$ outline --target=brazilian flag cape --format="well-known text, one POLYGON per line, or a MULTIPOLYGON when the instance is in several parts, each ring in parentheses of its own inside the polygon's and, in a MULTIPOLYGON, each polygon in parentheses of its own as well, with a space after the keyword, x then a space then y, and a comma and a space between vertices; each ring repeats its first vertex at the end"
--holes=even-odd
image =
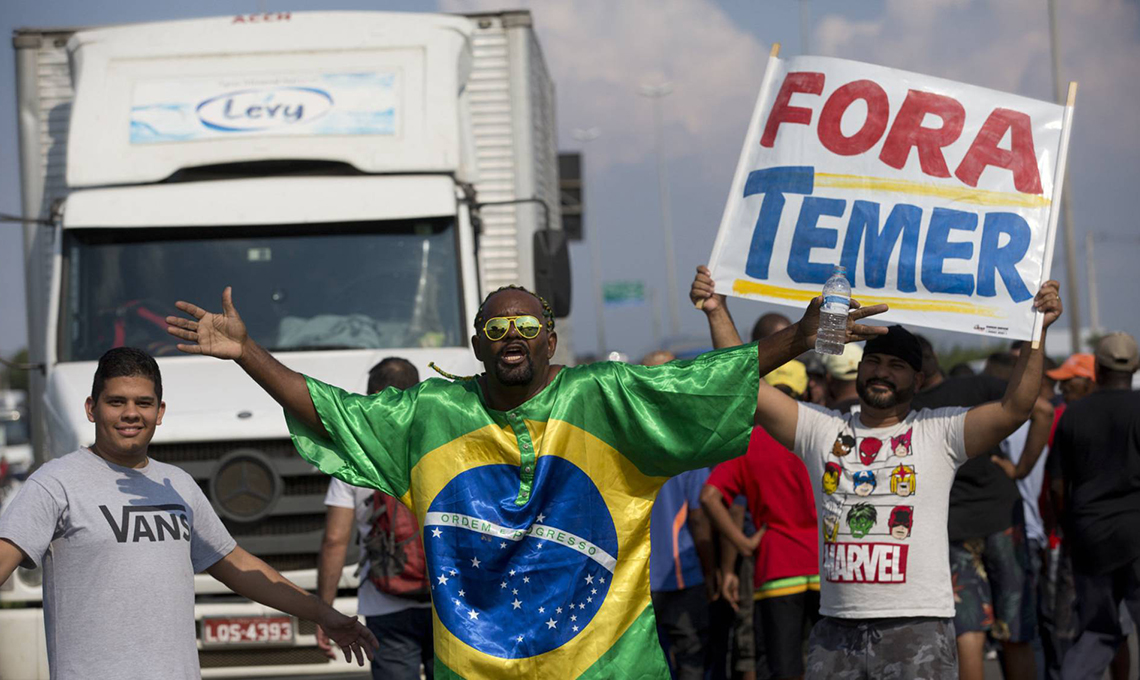
POLYGON ((291 417, 288 422, 298 452, 321 470, 354 485, 374 488, 402 499, 419 519, 432 590, 437 678, 669 678, 657 636, 649 589, 650 517, 655 495, 668 477, 744 454, 753 422, 759 382, 756 345, 746 345, 656 367, 603 363, 562 369, 544 390, 512 411, 490 410, 476 380, 453 382, 434 378, 406 391, 390 389, 373 396, 355 395, 309 378, 307 387, 329 437, 325 438, 291 417))

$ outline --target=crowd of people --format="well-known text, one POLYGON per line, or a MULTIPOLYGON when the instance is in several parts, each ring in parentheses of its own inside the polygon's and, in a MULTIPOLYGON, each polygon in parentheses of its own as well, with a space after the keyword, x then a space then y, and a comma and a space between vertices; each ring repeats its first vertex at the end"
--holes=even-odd
MULTIPOLYGON (((43 565, 49 656, 55 678, 195 677, 192 574, 206 570, 236 592, 318 624, 318 642, 328 653, 372 657, 373 677, 391 680, 422 677, 981 678, 987 648, 996 646, 1006 678, 1097 678, 1108 668, 1127 674, 1127 638, 1140 611, 1140 399, 1130 386, 1140 358, 1134 338, 1119 332, 1101 338, 1092 355, 1075 355, 1055 367, 1038 344, 1020 343, 989 358, 981 374, 943 374, 931 343, 899 326, 863 324, 886 307, 851 305, 844 353, 823 358, 811 351, 819 320, 818 298, 796 323, 773 313, 760 318, 747 345, 705 268, 699 268, 689 296, 707 317, 715 351, 685 362, 655 351, 639 365, 604 362, 569 368, 551 364, 557 345, 554 314, 540 296, 513 286, 488 294, 474 319, 472 347, 487 371, 478 377, 422 381, 412 364, 392 356, 370 372, 367 395, 355 395, 288 369, 249 337, 227 288, 219 314, 179 301, 187 317, 167 317, 184 352, 233 360, 283 406, 299 454, 331 476, 315 598, 236 546, 193 481, 178 469, 147 459, 146 448, 163 416, 161 377, 153 360, 137 350, 111 350, 100 362, 87 408, 96 433, 94 444, 41 467, 0 520, 0 583, 19 565, 43 565), (353 534, 360 538, 358 609, 366 625, 333 610, 353 534), (123 590, 76 596, 99 573, 118 583, 148 582, 134 596, 170 606, 123 608, 123 590), (140 533, 152 526, 127 521, 139 507, 159 511, 152 528, 173 537, 158 553, 140 553, 140 533), (156 663, 140 640, 165 643, 172 652, 156 663), (156 568, 179 577, 175 588, 146 578, 156 568), (177 507, 180 526, 162 520, 177 507)), ((1062 312, 1056 282, 1048 281, 1033 300, 1046 332, 1062 312)))

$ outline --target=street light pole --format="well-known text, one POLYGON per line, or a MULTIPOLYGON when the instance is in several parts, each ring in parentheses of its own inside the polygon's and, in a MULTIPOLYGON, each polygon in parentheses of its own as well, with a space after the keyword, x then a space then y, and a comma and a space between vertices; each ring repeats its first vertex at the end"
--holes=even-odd
POLYGON ((673 85, 666 82, 658 85, 642 85, 638 91, 641 95, 651 99, 653 105, 654 135, 657 160, 662 223, 666 260, 666 268, 668 288, 668 305, 670 316, 670 330, 673 337, 677 336, 680 332, 677 298, 676 270, 671 213, 666 164, 663 151, 661 109, 662 99, 673 91, 673 85))
MULTIPOLYGON (((1074 352, 1079 352, 1081 348, 1080 325, 1080 302, 1075 247, 1075 237, 1071 206, 1072 194, 1067 173, 1062 186, 1063 231, 1065 246, 1065 259, 1067 274, 1065 308, 1065 313, 1069 320, 1072 347, 1074 352)), ((1061 87, 1059 57, 1059 43, 1055 4, 1055 0, 1048 0, 1048 10, 1050 29, 1051 52, 1055 102, 1065 105, 1061 87)))
MULTIPOLYGON (((603 361, 608 351, 606 343, 604 323, 604 303, 602 291, 601 259, 600 246, 600 233, 594 226, 586 229, 585 238, 590 249, 591 265, 593 282, 596 323, 597 353, 598 359, 603 361)), ((601 130, 595 126, 587 129, 573 129, 570 135, 581 144, 583 154, 588 143, 597 139, 601 134, 601 130)), ((584 170, 580 181, 585 185, 585 174, 584 170)))
POLYGON ((1100 331, 1097 285, 1096 278, 1094 248, 1094 233, 1090 230, 1086 230, 1086 268, 1088 279, 1089 308, 1090 328, 1095 333, 1100 331))

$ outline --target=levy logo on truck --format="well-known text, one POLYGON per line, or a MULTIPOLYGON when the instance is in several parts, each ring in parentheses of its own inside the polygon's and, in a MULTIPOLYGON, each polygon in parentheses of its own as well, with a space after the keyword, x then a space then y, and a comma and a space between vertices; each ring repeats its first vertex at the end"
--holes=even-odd
POLYGON ((351 72, 268 74, 138 82, 134 87, 130 117, 130 144, 168 143, 254 136, 397 135, 402 98, 400 73, 394 70, 389 72, 351 72))
POLYGON ((212 129, 226 132, 237 131, 257 131, 310 122, 327 114, 334 106, 333 98, 328 92, 312 87, 273 87, 253 89, 227 93, 205 100, 196 107, 197 116, 204 125, 212 129))

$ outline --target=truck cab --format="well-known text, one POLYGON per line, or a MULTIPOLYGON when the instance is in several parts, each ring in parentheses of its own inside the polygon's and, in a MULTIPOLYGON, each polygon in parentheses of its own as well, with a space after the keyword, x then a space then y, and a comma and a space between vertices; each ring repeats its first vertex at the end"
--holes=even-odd
MULTIPOLYGON (((409 359, 427 379, 430 361, 456 375, 480 372, 470 347, 471 323, 482 297, 503 284, 521 284, 550 298, 564 333, 560 355, 570 356, 568 263, 558 207, 553 89, 527 11, 462 16, 369 12, 317 12, 250 15, 80 30, 20 30, 16 37, 24 210, 42 221, 26 230, 30 359, 45 368, 30 381, 34 452, 40 463, 91 443, 93 434, 82 409, 99 356, 111 347, 136 346, 157 357, 163 376, 167 414, 149 449, 152 458, 177 465, 195 478, 239 544, 303 587, 314 590, 328 479, 295 453, 280 408, 233 363, 182 354, 164 328, 179 299, 218 309, 222 288, 230 286, 251 336, 296 371, 362 393, 369 369, 388 355, 409 359)), ((292 621, 287 634, 220 639, 209 632, 280 614, 238 597, 206 575, 195 577, 200 658, 204 677, 280 676, 352 672, 356 667, 330 662, 316 647, 314 626, 292 621)), ((0 591, 0 636, 0 677, 47 677, 37 574, 18 572, 0 591)), ((355 556, 350 554, 336 607, 354 612, 355 556)))

